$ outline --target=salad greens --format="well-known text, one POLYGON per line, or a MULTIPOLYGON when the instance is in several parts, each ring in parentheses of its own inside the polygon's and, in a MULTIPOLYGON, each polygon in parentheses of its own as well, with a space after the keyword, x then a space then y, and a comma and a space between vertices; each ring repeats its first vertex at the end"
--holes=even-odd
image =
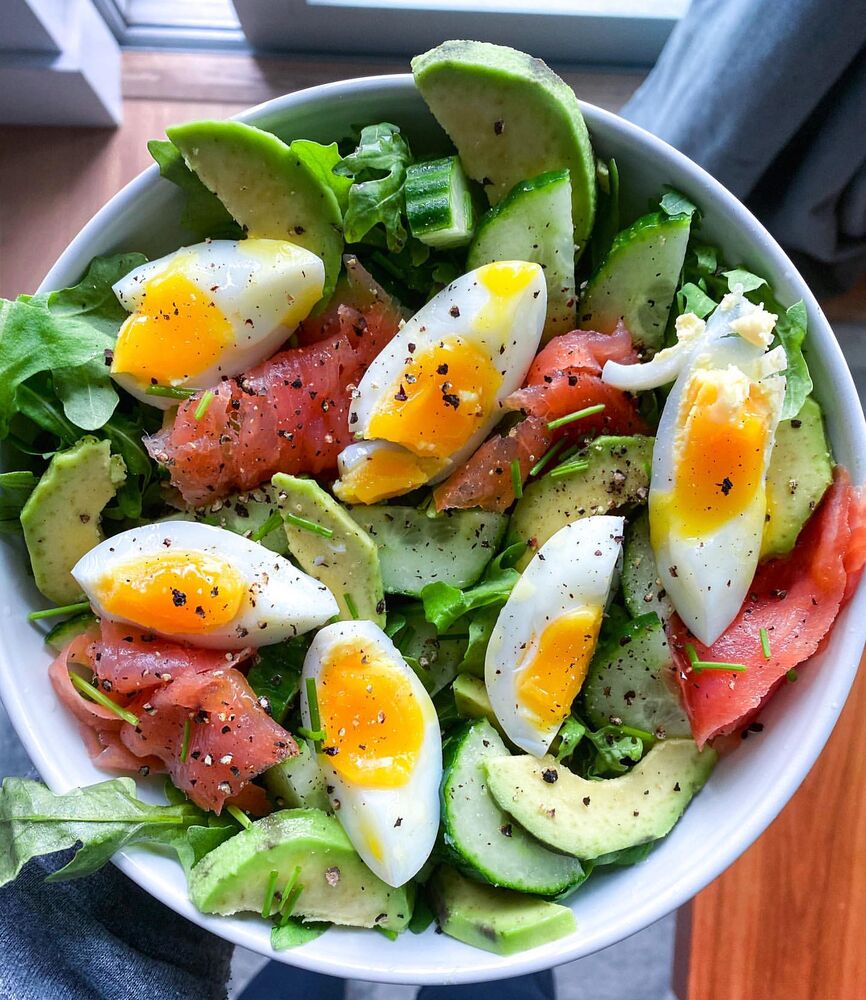
POLYGON ((203 856, 238 830, 235 824, 204 812, 182 798, 169 805, 150 805, 138 799, 134 779, 121 777, 63 794, 51 793, 41 782, 9 777, 0 786, 0 886, 13 880, 30 859, 81 845, 70 862, 48 877, 50 882, 83 877, 99 869, 119 850, 134 845, 168 848, 174 852, 187 871, 203 856))

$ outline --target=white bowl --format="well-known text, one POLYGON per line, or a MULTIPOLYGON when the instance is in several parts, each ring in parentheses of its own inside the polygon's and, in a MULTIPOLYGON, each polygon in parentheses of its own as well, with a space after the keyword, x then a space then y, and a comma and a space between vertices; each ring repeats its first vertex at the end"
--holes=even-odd
MULTIPOLYGON (((840 617, 827 644, 794 684, 785 685, 761 717, 766 729, 723 760, 670 836, 642 864, 592 878, 570 901, 579 926, 573 935, 521 954, 500 958, 429 930, 418 937, 407 933, 394 943, 370 931, 335 929, 301 948, 276 954, 270 950, 268 925, 259 918, 217 918, 200 915, 189 903, 182 868, 171 860, 138 850, 121 851, 115 862, 133 880, 179 913, 226 939, 280 961, 336 976, 400 983, 465 983, 508 977, 550 967, 585 956, 643 929, 695 895, 749 847, 789 800, 823 748, 849 691, 866 638, 866 588, 864 584, 840 617)), ((583 109, 598 153, 617 158, 626 197, 625 216, 640 214, 666 183, 683 191, 703 209, 702 239, 720 246, 731 264, 745 264, 768 278, 783 304, 805 299, 809 317, 809 360, 837 460, 847 465, 856 483, 866 479, 866 425, 850 373, 833 334, 814 297, 782 250, 748 211, 707 173, 663 142, 611 113, 586 104, 583 109)), ((4 598, 0 614, 0 689, 13 724, 46 783, 57 792, 105 779, 91 764, 73 720, 55 698, 46 674, 50 658, 37 630, 24 622, 27 612, 44 603, 33 587, 21 552, 2 545, 0 567, 4 598)), ((238 116, 287 138, 304 137, 328 142, 347 134, 352 126, 386 120, 402 126, 417 152, 439 149, 445 139, 417 93, 410 75, 351 80, 280 97, 238 116)), ((152 256, 175 248, 184 240, 178 224, 181 195, 151 167, 115 196, 77 236, 46 277, 39 291, 74 284, 95 254, 138 249, 152 256)))

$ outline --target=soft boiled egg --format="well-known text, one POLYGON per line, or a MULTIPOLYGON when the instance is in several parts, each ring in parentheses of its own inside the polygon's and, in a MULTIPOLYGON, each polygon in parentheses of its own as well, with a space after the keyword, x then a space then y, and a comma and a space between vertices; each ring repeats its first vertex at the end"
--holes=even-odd
POLYGON ((324 265, 318 257, 306 249, 281 240, 251 239, 239 241, 213 240, 185 248, 134 269, 112 287, 119 301, 131 313, 119 331, 110 372, 119 385, 144 402, 166 409, 178 401, 146 393, 149 386, 206 388, 224 378, 238 375, 276 352, 321 297, 324 280, 324 265))
POLYGON ((204 524, 180 521, 156 523, 125 531, 100 543, 77 562, 72 573, 99 616, 194 645, 225 650, 276 643, 319 626, 340 612, 336 601, 326 586, 294 567, 287 559, 231 531, 204 524))
POLYGON ((740 610, 756 571, 767 509, 765 479, 785 395, 787 358, 781 346, 770 351, 776 317, 737 292, 727 295, 705 324, 691 313, 677 319, 680 342, 641 366, 605 365, 603 380, 626 390, 654 388, 676 379, 665 404, 655 441, 649 503, 650 533, 659 576, 678 614, 701 642, 709 646, 721 635, 740 610))
POLYGON ((547 752, 582 685, 598 640, 599 631, 620 555, 624 522, 622 517, 599 515, 576 520, 557 531, 537 552, 514 587, 493 628, 485 659, 485 684, 495 715, 511 742, 539 758, 547 752))
POLYGON ((346 621, 324 627, 313 640, 303 666, 301 692, 301 717, 308 730, 319 724, 324 733, 317 756, 333 809, 356 850, 371 870, 389 885, 400 886, 414 876, 431 854, 439 826, 439 787, 442 771, 442 749, 438 718, 428 692, 381 628, 369 621, 346 621), (314 683, 319 719, 312 719, 309 688, 314 683))
POLYGON ((540 265, 519 261, 490 263, 456 279, 415 314, 373 361, 355 391, 348 424, 363 447, 348 446, 339 458, 340 479, 334 490, 346 502, 373 503, 440 479, 475 450, 502 415, 502 400, 521 385, 535 355, 546 318, 546 285, 540 265))

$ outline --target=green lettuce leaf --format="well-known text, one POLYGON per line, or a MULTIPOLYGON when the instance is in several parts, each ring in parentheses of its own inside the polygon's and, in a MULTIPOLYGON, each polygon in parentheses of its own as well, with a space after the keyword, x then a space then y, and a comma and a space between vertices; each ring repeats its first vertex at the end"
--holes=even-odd
POLYGON ((662 197, 659 204, 663 212, 669 216, 687 215, 692 216, 698 211, 697 207, 693 202, 680 192, 670 188, 662 197))
POLYGON ((812 391, 813 383, 802 348, 807 332, 807 315, 804 302, 800 300, 779 316, 776 327, 776 334, 786 353, 788 366, 786 372, 787 387, 782 411, 780 419, 791 419, 798 414, 805 400, 812 391))
POLYGON ((6 778, 0 787, 0 886, 12 881, 30 859, 81 845, 70 862, 49 877, 50 882, 86 876, 103 866, 119 850, 132 844, 172 848, 186 864, 201 856, 204 848, 208 849, 237 830, 236 826, 220 826, 218 834, 208 834, 203 841, 200 833, 191 841, 188 833, 192 828, 209 829, 208 815, 190 803, 162 805, 151 805, 137 799, 134 780, 121 777, 63 794, 54 794, 40 782, 19 778, 6 778))
POLYGON ((484 677, 484 666, 487 647, 500 610, 499 605, 492 605, 480 609, 468 616, 468 644, 459 668, 459 673, 469 673, 479 677, 484 677))
POLYGON ((336 142, 326 146, 310 140, 298 139, 291 142, 291 149, 312 171, 316 173, 321 181, 332 189, 337 199, 341 212, 345 215, 348 205, 348 195, 353 183, 351 177, 341 174, 335 173, 334 169, 342 159, 336 142))
POLYGON ((81 429, 90 431, 102 428, 113 415, 120 401, 103 358, 97 357, 84 364, 76 367, 57 369, 53 374, 54 389, 62 405, 67 419, 81 429))
POLYGON ((729 291, 733 292, 738 285, 742 286, 743 293, 749 293, 768 284, 765 279, 743 268, 738 267, 734 269, 722 272, 723 277, 727 279, 729 291))
POLYGON ((255 661, 248 672, 247 679, 256 696, 267 698, 270 716, 278 723, 282 723, 291 704, 298 694, 303 663, 310 644, 309 638, 305 636, 297 636, 289 640, 260 648, 257 652, 255 661))
POLYGON ((294 948, 313 940, 318 937, 330 928, 331 924, 327 922, 304 922, 298 918, 289 916, 280 924, 273 927, 271 933, 271 946, 274 951, 279 951, 294 948))
POLYGON ((393 252, 399 252, 407 241, 407 231, 403 221, 404 207, 403 188, 407 166, 411 158, 410 149, 397 126, 387 123, 364 127, 357 148, 333 167, 335 175, 352 178, 352 184, 347 193, 347 205, 344 215, 344 232, 347 243, 359 243, 378 225, 383 225, 387 248, 393 252))
POLYGON ((440 581, 425 585, 421 594, 425 617, 441 633, 448 629, 465 614, 479 608, 504 604, 521 574, 513 567, 525 550, 525 543, 520 542, 510 546, 493 559, 486 569, 481 581, 464 591, 440 581))
POLYGON ((705 318, 715 309, 718 303, 696 284, 691 282, 685 282, 677 292, 677 308, 679 314, 693 312, 700 318, 705 318))
POLYGON ((152 140, 147 143, 148 150, 158 166, 162 177, 178 186, 187 198, 181 218, 182 226, 201 240, 206 238, 239 239, 243 236, 242 228, 236 223, 220 201, 187 166, 181 153, 170 140, 152 140))

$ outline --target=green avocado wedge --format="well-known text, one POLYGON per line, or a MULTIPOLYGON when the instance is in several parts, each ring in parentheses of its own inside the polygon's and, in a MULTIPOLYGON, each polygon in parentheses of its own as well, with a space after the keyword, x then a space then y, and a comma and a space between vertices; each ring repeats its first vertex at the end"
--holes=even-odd
POLYGON ((675 826, 691 799, 704 784, 718 757, 709 747, 700 752, 691 739, 668 739, 655 744, 641 761, 624 776, 599 781, 583 779, 549 757, 539 759, 526 755, 494 758, 486 762, 487 786, 497 803, 530 833, 548 847, 582 859, 592 859, 664 837, 675 826))
POLYGON ((81 589, 70 572, 80 558, 102 541, 103 535, 100 526, 101 513, 126 478, 126 466, 120 457, 111 455, 109 442, 85 436, 68 450, 57 452, 21 511, 21 522, 37 588, 46 597, 60 606, 80 599, 81 589))
POLYGON ((321 173, 302 149, 294 149, 272 134, 241 122, 208 120, 170 127, 167 136, 180 151, 187 165, 219 199, 233 218, 242 226, 249 237, 286 240, 304 247, 321 258, 325 266, 324 301, 330 298, 340 270, 343 245, 341 209, 333 187, 324 181, 321 173))
POLYGON ((230 914, 243 911, 271 914, 280 910, 282 889, 294 878, 294 891, 300 890, 292 915, 308 921, 325 921, 359 927, 377 927, 398 932, 406 928, 412 912, 411 885, 395 888, 386 885, 363 864, 336 818, 315 808, 278 811, 254 823, 217 847, 192 868, 189 877, 189 894, 194 905, 204 913, 230 914), (273 893, 268 892, 270 882, 276 887, 273 893))
POLYGON ((434 873, 428 885, 428 891, 436 918, 443 932, 470 945, 504 956, 527 950, 553 941, 576 931, 574 913, 566 907, 506 889, 496 888, 466 879, 452 868, 442 865, 434 873))
POLYGON ((542 61, 510 48, 479 41, 451 40, 413 59, 411 64, 417 86, 430 110, 451 138, 468 175, 483 185, 492 206, 501 201, 517 183, 552 170, 568 169, 571 175, 574 234, 578 254, 584 249, 592 229, 596 203, 595 160, 588 133, 577 98, 571 88, 542 61))

